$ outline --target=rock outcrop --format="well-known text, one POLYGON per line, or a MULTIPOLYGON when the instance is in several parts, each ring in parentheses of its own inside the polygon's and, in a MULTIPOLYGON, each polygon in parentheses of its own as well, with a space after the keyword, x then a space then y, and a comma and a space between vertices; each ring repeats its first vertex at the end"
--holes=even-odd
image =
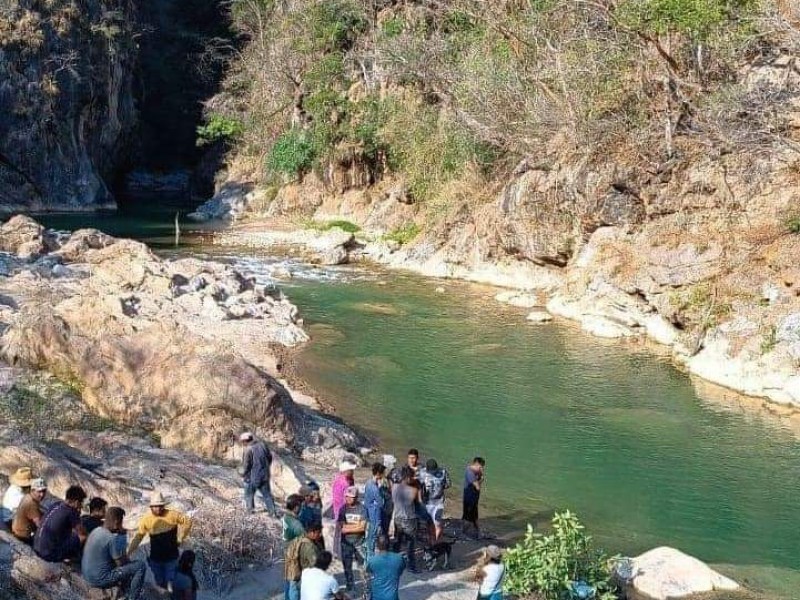
POLYGON ((60 0, 42 3, 30 0, 11 0, 0 7, 0 207, 3 211, 52 208, 73 209, 113 205, 106 182, 118 166, 135 121, 132 87, 136 44, 134 40, 134 4, 125 0, 90 0, 81 4, 60 0))
POLYGON ((626 573, 622 576, 627 597, 633 600, 671 600, 714 591, 733 591, 739 589, 739 585, 732 580, 716 572, 699 560, 670 547, 658 547, 632 559, 625 566, 626 573))
POLYGON ((164 446, 185 448, 207 457, 228 457, 237 431, 251 429, 274 444, 299 451, 306 446, 358 448, 358 436, 313 412, 296 406, 284 385, 279 382, 276 362, 270 344, 295 345, 308 339, 299 324, 298 310, 278 290, 264 287, 225 265, 189 259, 169 261, 158 259, 142 243, 115 239, 93 230, 82 230, 58 241, 56 249, 21 260, 18 248, 32 244, 29 237, 9 235, 24 228, 34 231, 37 225, 25 217, 16 217, 0 228, 0 247, 6 248, 7 277, 0 277, 0 292, 8 301, 0 309, 3 330, 0 353, 7 362, 45 369, 74 384, 93 411, 118 423, 141 427, 158 435, 164 446))

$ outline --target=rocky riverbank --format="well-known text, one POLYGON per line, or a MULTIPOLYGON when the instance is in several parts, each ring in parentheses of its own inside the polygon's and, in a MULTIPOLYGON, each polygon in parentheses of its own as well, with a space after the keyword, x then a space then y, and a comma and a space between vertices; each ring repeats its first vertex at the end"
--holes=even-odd
POLYGON ((596 336, 626 340, 646 338, 668 347, 675 362, 699 377, 744 394, 790 405, 800 405, 800 297, 794 292, 794 264, 788 257, 800 257, 800 243, 795 236, 780 236, 758 252, 760 259, 741 260, 731 272, 729 266, 731 247, 702 247, 693 242, 667 247, 653 244, 648 232, 637 235, 617 227, 604 227, 591 236, 566 267, 545 266, 517 260, 473 261, 463 258, 457 262, 440 251, 423 259, 420 254, 424 239, 407 247, 386 238, 374 229, 351 234, 335 228, 325 231, 302 228, 285 219, 244 221, 216 234, 216 243, 260 247, 290 245, 302 247, 321 263, 334 264, 367 260, 433 277, 456 278, 508 288, 496 295, 498 301, 530 309, 529 322, 544 323, 553 315, 578 322, 585 331, 596 336), (702 326, 688 326, 689 319, 702 319, 702 326), (773 259, 770 269, 759 266, 773 259))

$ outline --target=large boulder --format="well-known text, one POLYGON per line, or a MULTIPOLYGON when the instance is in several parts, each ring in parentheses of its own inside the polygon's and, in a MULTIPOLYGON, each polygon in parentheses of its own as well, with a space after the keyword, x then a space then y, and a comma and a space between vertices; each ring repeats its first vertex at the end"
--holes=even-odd
POLYGON ((667 547, 659 547, 632 559, 625 567, 626 572, 622 577, 628 598, 632 600, 671 600, 714 591, 730 591, 739 589, 739 585, 734 581, 718 573, 699 560, 673 548, 667 547))
POLYGON ((19 258, 28 259, 35 258, 55 248, 54 236, 50 234, 38 223, 29 217, 22 215, 16 215, 0 226, 0 251, 16 254, 19 258))

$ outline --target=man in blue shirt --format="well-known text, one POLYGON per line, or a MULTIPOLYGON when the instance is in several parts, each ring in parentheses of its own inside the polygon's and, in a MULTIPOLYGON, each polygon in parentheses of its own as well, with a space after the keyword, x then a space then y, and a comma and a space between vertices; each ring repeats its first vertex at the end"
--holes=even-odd
POLYGON ((377 462, 372 465, 372 478, 366 483, 363 503, 366 509, 367 513, 368 524, 366 536, 366 553, 368 558, 374 553, 375 545, 378 535, 388 535, 388 531, 383 531, 383 512, 385 501, 380 488, 385 475, 386 467, 382 464, 377 462))
POLYGON ((73 560, 80 557, 82 546, 86 539, 85 531, 80 519, 80 512, 87 493, 79 486, 72 486, 67 489, 64 501, 56 503, 44 516, 34 538, 34 551, 43 561, 57 563, 66 560, 73 560))
POLYGON ((371 576, 371 600, 399 600, 399 582, 406 565, 405 560, 402 555, 388 550, 389 542, 387 536, 380 535, 375 542, 376 553, 367 560, 366 569, 371 576))

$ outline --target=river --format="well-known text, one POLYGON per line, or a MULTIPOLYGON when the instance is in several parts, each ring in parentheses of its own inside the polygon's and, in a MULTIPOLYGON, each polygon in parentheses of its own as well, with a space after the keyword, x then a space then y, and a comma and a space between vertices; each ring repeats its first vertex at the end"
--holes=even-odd
MULTIPOLYGON (((524 311, 493 302, 493 290, 456 282, 439 282, 410 275, 349 267, 322 271, 289 262, 296 276, 283 284, 291 299, 300 307, 313 338, 299 358, 300 375, 348 421, 374 434, 384 448, 401 456, 412 446, 449 467, 459 487, 465 463, 476 454, 488 460, 484 502, 489 527, 501 531, 529 522, 542 523, 557 509, 569 508, 578 513, 598 542, 612 551, 630 554, 661 545, 673 545, 769 592, 770 597, 798 598, 800 589, 798 520, 800 516, 800 443, 796 434, 765 412, 742 410, 733 393, 698 394, 691 380, 647 345, 601 342, 566 324, 526 324, 524 311)), ((171 223, 164 219, 150 225, 114 216, 67 215, 44 218, 50 225, 71 229, 88 223, 118 235, 134 235, 170 254, 171 223)), ((235 256, 190 244, 177 252, 216 256, 265 277, 264 265, 276 259, 246 250, 235 256)), ((451 511, 458 513, 457 501, 451 501, 451 511)))

